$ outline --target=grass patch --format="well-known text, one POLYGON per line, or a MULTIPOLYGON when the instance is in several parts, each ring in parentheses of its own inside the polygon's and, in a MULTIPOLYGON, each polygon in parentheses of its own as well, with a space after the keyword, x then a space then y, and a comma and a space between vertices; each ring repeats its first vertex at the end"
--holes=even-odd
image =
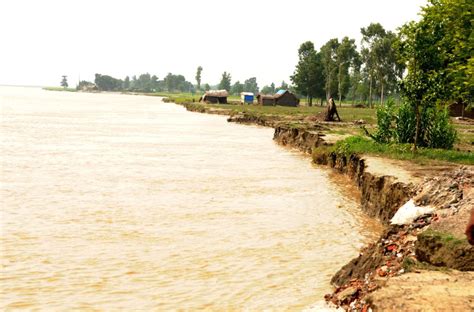
POLYGON ((444 266, 437 266, 424 262, 417 261, 416 259, 412 259, 412 258, 407 257, 403 260, 402 264, 402 268, 403 268, 405 272, 416 272, 421 270, 436 271, 446 272, 450 271, 450 269, 444 266))
POLYGON ((418 235, 425 237, 428 237, 441 243, 449 248, 458 246, 463 245, 468 245, 467 240, 463 238, 463 239, 456 238, 456 237, 451 234, 443 232, 433 230, 430 228, 418 235))
POLYGON ((48 91, 61 91, 74 92, 78 91, 74 88, 70 88, 56 87, 44 87, 41 89, 48 91))
POLYGON ((394 159, 414 161, 421 164, 428 164, 434 161, 442 161, 470 165, 474 165, 474 153, 452 150, 422 148, 418 148, 417 152, 413 153, 411 150, 411 144, 381 144, 373 141, 373 140, 360 136, 353 136, 340 141, 331 147, 330 151, 340 154, 350 155, 351 154, 366 154, 386 157, 394 159))

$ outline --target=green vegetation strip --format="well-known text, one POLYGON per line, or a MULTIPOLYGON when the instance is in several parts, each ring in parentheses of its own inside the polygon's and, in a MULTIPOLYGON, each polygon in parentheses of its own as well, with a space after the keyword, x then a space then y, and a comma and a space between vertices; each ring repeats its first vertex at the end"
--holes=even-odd
MULTIPOLYGON (((381 144, 360 136, 354 136, 340 141, 330 147, 323 147, 323 153, 324 152, 334 152, 338 154, 350 155, 351 154, 364 154, 382 156, 394 159, 414 161, 421 164, 429 164, 433 161, 442 161, 470 165, 474 165, 474 153, 452 150, 435 149, 423 148, 419 148, 415 154, 411 150, 411 144, 381 144)), ((318 147, 313 153, 314 158, 322 152, 318 147)))
POLYGON ((74 88, 55 87, 44 87, 43 90, 52 91, 63 91, 72 92, 76 92, 76 89, 74 88))

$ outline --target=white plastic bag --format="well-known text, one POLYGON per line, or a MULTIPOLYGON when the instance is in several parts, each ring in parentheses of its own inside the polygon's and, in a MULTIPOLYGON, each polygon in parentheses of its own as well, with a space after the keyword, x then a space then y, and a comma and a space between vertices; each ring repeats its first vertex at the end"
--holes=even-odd
POLYGON ((395 215, 391 218, 391 224, 404 225, 412 223, 416 218, 420 216, 428 213, 432 213, 435 209, 433 207, 427 206, 423 207, 415 205, 413 199, 410 199, 409 201, 399 208, 395 215))

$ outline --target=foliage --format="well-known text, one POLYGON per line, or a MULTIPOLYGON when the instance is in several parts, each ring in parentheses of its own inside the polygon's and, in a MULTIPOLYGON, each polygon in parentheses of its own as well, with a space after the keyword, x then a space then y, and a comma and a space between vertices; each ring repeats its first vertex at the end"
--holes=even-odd
POLYGON ((224 90, 230 91, 231 87, 231 77, 230 73, 224 72, 222 75, 221 81, 220 81, 219 85, 219 89, 224 90))
POLYGON ((321 55, 323 67, 324 79, 325 83, 324 85, 324 89, 326 93, 326 99, 328 99, 334 95, 337 84, 337 72, 338 68, 337 61, 337 52, 339 45, 338 38, 334 38, 329 40, 326 44, 321 47, 321 55))
POLYGON ((117 91, 121 90, 122 86, 122 81, 119 79, 117 79, 107 75, 103 75, 96 73, 95 76, 95 81, 94 81, 99 91, 117 91))
MULTIPOLYGON (((470 103, 473 93, 472 75, 469 77, 470 64, 473 65, 473 52, 471 19, 473 21, 472 0, 467 1, 455 0, 430 0, 430 4, 423 9, 422 17, 419 22, 411 22, 402 26, 398 38, 397 45, 399 58, 408 64, 408 74, 401 83, 401 89, 404 96, 413 109, 417 122, 415 131, 414 148, 423 143, 423 137, 425 132, 432 136, 437 137, 435 129, 426 129, 422 119, 424 114, 430 114, 438 102, 446 102, 452 100, 470 103)), ((443 116, 439 116, 438 124, 442 124, 443 116)), ((448 129, 444 125, 442 129, 448 129)))
POLYGON ((355 154, 365 154, 382 156, 395 159, 416 161, 415 162, 423 164, 431 163, 433 161, 445 161, 470 165, 474 165, 474 154, 467 152, 453 150, 426 148, 420 148, 416 154, 412 153, 410 144, 405 144, 393 143, 389 144, 379 143, 360 136, 353 136, 338 142, 332 147, 330 151, 346 155, 355 154))
POLYGON ((269 86, 267 85, 262 88, 261 91, 262 94, 274 94, 276 92, 275 88, 275 84, 273 83, 269 86))
POLYGON ((67 88, 68 86, 67 77, 68 76, 64 75, 62 77, 61 85, 63 88, 67 88))
POLYGON ((96 87, 94 83, 87 81, 84 80, 80 81, 76 88, 76 90, 82 90, 87 91, 96 89, 96 87))
MULTIPOLYGON (((376 112, 377 118, 377 131, 371 136, 377 143, 388 143, 392 142, 401 143, 413 143, 416 135, 416 117, 414 112, 409 105, 405 104, 402 105, 396 110, 393 99, 389 99, 385 105, 378 107, 376 112)), ((418 144, 425 147, 451 149, 456 141, 457 135, 456 131, 450 121, 448 111, 446 107, 426 107, 421 114, 421 127, 422 131, 419 134, 419 140, 418 144)))
POLYGON ((126 76, 122 84, 122 89, 124 90, 128 90, 130 87, 130 80, 129 76, 126 76))
POLYGON ((391 141, 394 136, 396 131, 395 132, 393 124, 395 117, 395 112, 394 101, 390 99, 385 105, 381 105, 377 108, 376 112, 377 120, 377 130, 374 136, 375 141, 382 143, 387 143, 391 141))
POLYGON ((349 86, 349 69, 352 63, 357 62, 358 57, 358 53, 356 49, 355 40, 344 37, 341 42, 336 51, 337 78, 338 84, 337 93, 338 91, 339 102, 341 102, 344 95, 348 92, 349 86))
POLYGON ((257 82, 256 77, 252 77, 244 81, 243 90, 245 92, 251 92, 255 94, 256 94, 260 91, 259 90, 257 82))
POLYGON ((388 91, 392 91, 396 88, 397 79, 401 77, 404 69, 404 65, 397 57, 395 46, 396 36, 393 32, 386 31, 380 23, 372 23, 367 27, 361 29, 363 46, 361 52, 365 65, 365 70, 369 79, 369 104, 372 104, 372 93, 376 82, 379 89, 381 102, 383 105, 384 94, 388 91))
POLYGON ((298 52, 299 60, 294 73, 291 77, 292 82, 294 85, 297 92, 302 95, 307 97, 310 105, 314 97, 323 95, 323 70, 321 60, 321 55, 317 53, 312 42, 308 41, 300 45, 298 52))
POLYGON ((194 87, 191 82, 186 81, 185 77, 182 75, 175 75, 171 73, 167 73, 169 74, 164 78, 163 82, 164 86, 168 92, 189 92, 193 93, 194 91, 194 87))
POLYGON ((201 79, 202 71, 203 70, 202 66, 198 66, 195 79, 196 77, 197 86, 197 90, 200 90, 201 83, 201 79))
POLYGON ((240 93, 244 91, 244 85, 238 81, 237 80, 231 88, 230 93, 236 95, 240 95, 240 93))

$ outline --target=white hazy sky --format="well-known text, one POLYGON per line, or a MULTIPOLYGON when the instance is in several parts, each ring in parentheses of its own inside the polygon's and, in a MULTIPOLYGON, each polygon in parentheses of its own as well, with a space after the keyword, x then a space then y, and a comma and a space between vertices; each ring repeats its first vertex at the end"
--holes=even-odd
POLYGON ((260 86, 274 82, 288 81, 297 61, 297 49, 302 42, 312 40, 317 48, 331 38, 347 36, 356 39, 356 44, 360 44, 360 28, 368 25, 372 22, 380 22, 387 30, 394 30, 406 22, 418 18, 420 7, 426 5, 426 0, 289 0, 167 0, 163 1, 139 0, 130 1, 83 0, 79 1, 57 0, 0 0, 0 84, 25 85, 59 85, 61 75, 68 75, 70 84, 74 86, 79 78, 93 81, 95 73, 108 74, 118 78, 146 72, 157 75, 161 80, 168 72, 182 74, 193 83, 197 65, 204 67, 202 77, 203 83, 217 84, 223 71, 231 72, 233 82, 255 76, 260 86))

